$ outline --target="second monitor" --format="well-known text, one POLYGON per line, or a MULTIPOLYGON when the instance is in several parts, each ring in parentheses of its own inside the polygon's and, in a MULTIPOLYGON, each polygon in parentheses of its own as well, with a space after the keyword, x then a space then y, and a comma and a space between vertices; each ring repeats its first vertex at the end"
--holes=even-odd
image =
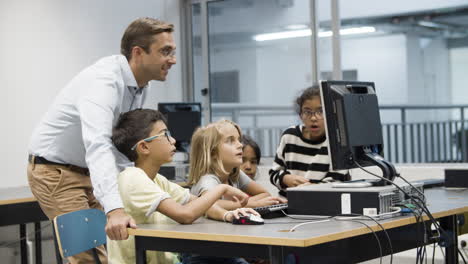
POLYGON ((178 151, 189 152, 189 148, 192 135, 196 128, 201 125, 201 103, 196 103, 191 102, 189 103, 158 103, 158 110, 166 116, 168 124, 168 128, 172 135, 176 140, 176 147, 178 151))

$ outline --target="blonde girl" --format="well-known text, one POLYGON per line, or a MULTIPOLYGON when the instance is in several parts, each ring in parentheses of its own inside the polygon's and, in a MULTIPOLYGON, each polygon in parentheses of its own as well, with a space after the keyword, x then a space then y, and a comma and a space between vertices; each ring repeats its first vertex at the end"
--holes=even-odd
MULTIPOLYGON (((271 196, 264 187, 252 180, 244 173, 240 169, 242 162, 242 149, 243 145, 240 141, 242 134, 240 127, 234 122, 227 120, 221 120, 197 129, 192 137, 191 145, 189 183, 192 187, 191 191, 194 195, 199 196, 221 184, 228 184, 241 190, 251 196, 246 207, 256 207, 270 205, 287 202, 284 199, 271 196)), ((219 201, 219 205, 223 207, 227 210, 232 210, 241 207, 240 202, 230 199, 232 197, 224 197, 223 201, 219 201)))

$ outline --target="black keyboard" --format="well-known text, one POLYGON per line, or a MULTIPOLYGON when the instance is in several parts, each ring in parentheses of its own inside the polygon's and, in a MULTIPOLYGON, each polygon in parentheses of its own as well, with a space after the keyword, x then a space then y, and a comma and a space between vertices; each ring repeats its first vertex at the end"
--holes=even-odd
POLYGON ((280 217, 284 216, 282 210, 286 210, 288 208, 288 204, 286 203, 282 203, 284 204, 279 204, 267 206, 253 208, 255 211, 259 213, 262 217, 267 219, 272 218, 280 217))

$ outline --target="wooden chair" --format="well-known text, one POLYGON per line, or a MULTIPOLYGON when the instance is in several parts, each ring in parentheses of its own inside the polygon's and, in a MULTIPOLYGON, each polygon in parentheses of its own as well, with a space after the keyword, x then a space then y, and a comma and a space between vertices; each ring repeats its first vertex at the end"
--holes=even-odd
POLYGON ((105 231, 106 217, 103 211, 96 209, 86 209, 68 213, 55 217, 53 221, 56 240, 61 256, 64 258, 92 249, 94 258, 97 263, 101 264, 100 260, 99 260, 96 248, 97 247, 106 243, 106 235, 105 231))

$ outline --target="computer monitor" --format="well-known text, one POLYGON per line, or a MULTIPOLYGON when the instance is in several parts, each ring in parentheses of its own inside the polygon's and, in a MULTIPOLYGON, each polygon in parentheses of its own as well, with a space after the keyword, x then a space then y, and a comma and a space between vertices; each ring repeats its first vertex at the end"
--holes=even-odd
MULTIPOLYGON (((332 170, 342 170, 375 165, 379 167, 383 173, 383 177, 392 182, 396 175, 395 169, 393 165, 382 157, 383 149, 383 142, 382 129, 379 111, 378 101, 375 89, 374 83, 370 82, 340 81, 321 81, 320 89, 322 106, 324 111, 324 118, 332 170)), ((371 181, 372 185, 379 186, 391 184, 387 181, 382 179, 371 181)))
POLYGON ((168 124, 168 128, 172 135, 176 140, 176 147, 178 151, 189 152, 189 147, 192 135, 196 128, 201 125, 201 103, 196 103, 191 102, 189 103, 158 103, 158 110, 166 116, 168 124))

